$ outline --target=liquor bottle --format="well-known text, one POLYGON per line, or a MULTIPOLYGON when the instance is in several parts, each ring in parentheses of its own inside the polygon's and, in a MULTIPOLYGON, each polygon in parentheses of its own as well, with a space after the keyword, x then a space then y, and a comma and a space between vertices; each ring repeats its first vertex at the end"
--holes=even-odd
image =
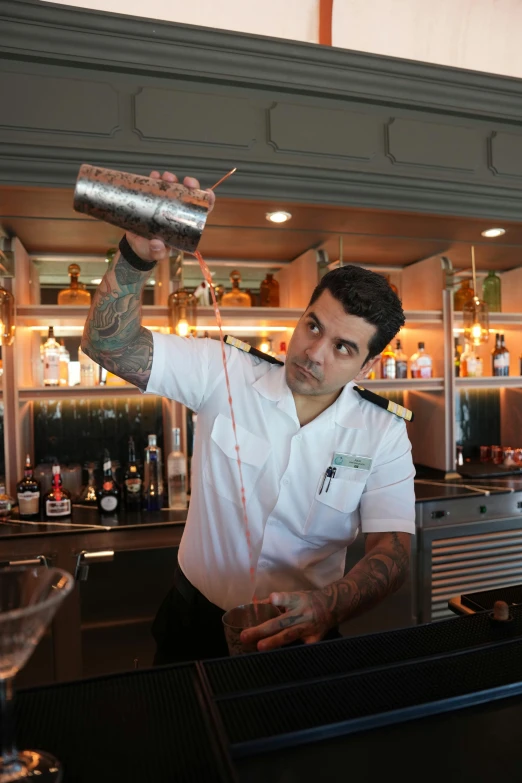
POLYGON ((510 354, 505 344, 504 334, 500 334, 500 350, 502 358, 502 368, 503 370, 502 375, 505 377, 509 376, 510 364, 510 354))
POLYGON ((460 377, 461 371, 461 358, 463 350, 459 342, 459 338, 457 336, 454 340, 455 350, 454 357, 455 377, 460 377))
POLYGON ((70 355, 66 348, 64 344, 63 338, 60 342, 59 353, 59 376, 60 374, 59 382, 61 386, 69 386, 69 369, 70 355))
POLYGON ((461 281, 460 288, 455 292, 454 297, 454 309, 457 311, 462 311, 465 304, 473 299, 474 295, 474 291, 471 285, 471 279, 467 278, 461 281))
POLYGON ((493 271, 489 271, 488 274, 483 283, 482 297, 484 302, 487 304, 490 312, 501 312, 501 280, 493 271))
POLYGON ((187 508, 187 464, 185 454, 181 451, 180 442, 180 428, 172 428, 172 450, 169 454, 167 460, 168 500, 168 504, 169 508, 187 508))
POLYGON ((80 365, 80 386, 95 386, 99 381, 99 367, 87 354, 82 351, 81 344, 78 349, 78 358, 80 365))
POLYGON ((163 504, 163 486, 162 465, 161 450, 157 445, 157 440, 156 435, 152 434, 148 436, 148 445, 145 450, 144 473, 144 508, 149 511, 160 510, 163 504))
POLYGON ((52 483, 50 489, 43 495, 43 506, 45 518, 51 520, 60 520, 71 516, 72 510, 71 494, 62 486, 62 482, 60 465, 57 464, 52 466, 52 483))
POLYGON ((129 449, 128 458, 128 463, 124 479, 124 490, 125 506, 128 511, 140 511, 142 506, 142 496, 143 482, 141 473, 138 465, 136 459, 134 439, 130 436, 128 448, 129 449))
POLYGON ((381 353, 381 377, 384 379, 395 379, 396 375, 396 359, 391 344, 381 353))
POLYGON ((88 480, 79 497, 79 503, 83 505, 93 506, 97 505, 97 493, 95 475, 95 471, 99 466, 98 462, 88 462, 84 464, 84 466, 88 473, 88 480))
POLYGON ((18 482, 16 488, 20 519, 34 519, 39 517, 40 513, 40 505, 41 489, 40 484, 34 476, 33 467, 29 453, 26 458, 23 478, 18 482))
POLYGON ((423 379, 432 378, 433 365, 431 356, 425 351, 425 342, 418 342, 418 351, 411 356, 410 363, 411 378, 421 378, 423 379))
POLYGON ((477 373, 477 359, 472 345, 467 340, 460 359, 460 373, 461 377, 476 377, 477 373))
POLYGON ((68 270, 70 278, 70 284, 69 288, 60 291, 58 295, 58 305, 90 305, 91 299, 91 295, 79 281, 80 267, 74 263, 69 265, 68 270))
POLYGON ((260 286, 260 305, 264 307, 279 307, 279 283, 274 278, 273 273, 267 273, 266 277, 262 282, 260 286))
POLYGON ((500 354, 500 334, 496 332, 495 337, 495 347, 491 353, 492 359, 492 375, 495 377, 501 376, 503 367, 503 361, 500 354))
POLYGON ((230 279, 232 283, 232 291, 225 293, 222 298, 221 303, 221 307, 250 307, 252 303, 250 295, 245 292, 240 290, 239 285, 241 278, 240 274, 236 269, 230 273, 230 279))
POLYGON ((287 348, 286 342, 282 341, 281 343, 280 341, 279 352, 277 358, 281 361, 286 362, 287 348))
POLYGON ((396 345, 395 357, 396 367, 396 379, 406 379, 408 372, 408 360, 406 355, 402 349, 401 340, 397 338, 396 345))
POLYGON ((100 514, 112 514, 117 512, 120 502, 120 490, 113 476, 112 469, 112 465, 109 452, 106 448, 104 452, 102 485, 97 494, 98 507, 100 514))
POLYGON ((60 347, 54 336, 54 327, 50 326, 48 332, 48 337, 42 348, 43 368, 43 381, 45 386, 58 386, 60 382, 60 347))

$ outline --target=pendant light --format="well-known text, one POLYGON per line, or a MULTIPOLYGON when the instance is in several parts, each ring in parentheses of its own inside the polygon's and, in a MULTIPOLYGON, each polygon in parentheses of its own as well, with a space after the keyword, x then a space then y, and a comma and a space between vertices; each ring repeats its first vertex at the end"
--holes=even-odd
POLYGON ((191 332, 196 330, 197 320, 197 300, 193 293, 184 288, 183 281, 183 254, 179 254, 179 263, 180 286, 177 290, 170 294, 168 301, 170 328, 171 333, 184 337, 190 336, 191 332))
POLYGON ((475 261, 475 250, 473 245, 471 248, 472 264, 473 286, 474 296, 465 304, 463 309, 464 329, 465 338, 474 345, 477 346, 488 341, 489 337, 489 313, 487 304, 477 296, 477 287, 475 261))

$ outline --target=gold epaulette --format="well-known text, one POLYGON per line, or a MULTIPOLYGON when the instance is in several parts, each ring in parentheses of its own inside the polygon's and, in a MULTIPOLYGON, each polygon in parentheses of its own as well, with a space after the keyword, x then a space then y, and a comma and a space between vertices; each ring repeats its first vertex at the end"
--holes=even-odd
POLYGON ((355 385, 354 390, 358 392, 360 396, 368 401, 373 403, 386 410, 407 421, 414 421, 414 415, 412 411, 396 403, 359 386, 355 385))
POLYGON ((226 335, 224 337, 225 343, 254 356, 270 363, 283 366, 284 363, 275 357, 265 353, 242 341, 232 336, 226 335))

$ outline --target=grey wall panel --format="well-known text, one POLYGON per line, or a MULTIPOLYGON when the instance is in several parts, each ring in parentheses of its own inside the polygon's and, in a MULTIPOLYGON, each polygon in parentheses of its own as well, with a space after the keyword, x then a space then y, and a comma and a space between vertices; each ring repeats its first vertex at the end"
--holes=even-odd
POLYGON ((494 132, 489 140, 490 148, 489 161, 491 170, 494 174, 512 178, 522 178, 522 133, 517 134, 501 132, 494 132))
POLYGON ((219 94, 219 90, 213 93, 191 92, 147 87, 140 89, 134 100, 135 129, 143 139, 183 142, 210 146, 249 149, 255 141, 255 125, 254 106, 246 99, 219 94))
POLYGON ((5 128, 109 137, 113 135, 118 128, 118 94, 110 84, 75 77, 70 73, 67 78, 60 78, 5 70, 0 83, 0 128, 5 128))
POLYGON ((485 146, 485 138, 481 129, 431 122, 420 122, 407 119, 393 118, 387 126, 387 155, 394 164, 452 170, 466 172, 475 172, 481 163, 485 146))
POLYGON ((298 153, 308 153, 313 156, 342 158, 346 160, 370 161, 382 146, 382 122, 378 117, 340 109, 335 110, 322 108, 317 106, 282 103, 277 102, 268 110, 268 141, 277 152, 298 153))

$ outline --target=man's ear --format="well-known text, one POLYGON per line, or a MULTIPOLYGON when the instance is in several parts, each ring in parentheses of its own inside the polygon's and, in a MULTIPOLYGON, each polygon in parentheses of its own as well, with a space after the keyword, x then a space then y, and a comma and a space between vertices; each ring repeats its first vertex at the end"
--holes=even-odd
POLYGON ((379 361, 381 357, 381 354, 378 355, 370 359, 363 365, 358 373, 353 380, 360 382, 364 381, 370 371, 379 361))

